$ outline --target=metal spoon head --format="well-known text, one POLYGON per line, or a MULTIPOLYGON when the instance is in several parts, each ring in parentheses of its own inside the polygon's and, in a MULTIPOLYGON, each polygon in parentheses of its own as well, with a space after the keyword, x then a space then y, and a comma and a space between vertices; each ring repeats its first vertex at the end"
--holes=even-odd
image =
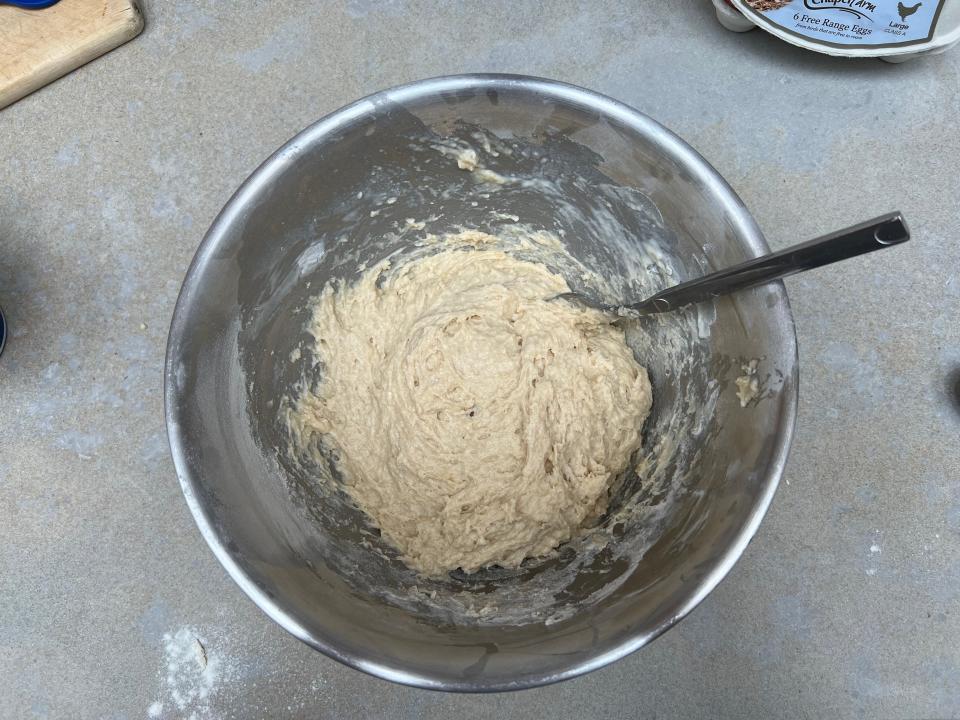
POLYGON ((561 299, 605 312, 617 314, 619 309, 618 306, 602 303, 586 295, 575 292, 564 292, 547 299, 550 301, 561 299))
POLYGON ((551 297, 549 301, 561 299, 595 309, 608 314, 616 316, 614 322, 624 319, 635 318, 657 312, 661 312, 669 308, 668 303, 666 307, 661 307, 650 301, 626 305, 614 305, 603 303, 589 296, 575 292, 567 292, 551 297))

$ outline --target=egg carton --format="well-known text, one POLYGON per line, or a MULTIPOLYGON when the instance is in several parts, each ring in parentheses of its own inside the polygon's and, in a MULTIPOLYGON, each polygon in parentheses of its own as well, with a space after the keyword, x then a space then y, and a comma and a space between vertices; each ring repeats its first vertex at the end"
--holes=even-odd
POLYGON ((943 52, 960 43, 960 0, 912 0, 906 3, 901 0, 712 0, 718 20, 728 31, 743 32, 759 27, 790 43, 806 49, 830 55, 846 57, 877 57, 887 62, 898 63, 924 55, 943 52))

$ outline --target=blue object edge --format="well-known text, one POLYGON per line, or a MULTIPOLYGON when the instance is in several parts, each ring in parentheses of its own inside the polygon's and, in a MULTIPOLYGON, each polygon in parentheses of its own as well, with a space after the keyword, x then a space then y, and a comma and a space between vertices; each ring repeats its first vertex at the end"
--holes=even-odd
POLYGON ((56 4, 60 0, 0 0, 0 4, 6 4, 28 9, 42 9, 56 4))

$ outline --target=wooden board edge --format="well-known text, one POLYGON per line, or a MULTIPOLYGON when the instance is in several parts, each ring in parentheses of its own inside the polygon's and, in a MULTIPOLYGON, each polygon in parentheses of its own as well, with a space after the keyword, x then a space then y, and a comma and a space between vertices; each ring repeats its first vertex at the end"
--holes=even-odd
POLYGON ((82 43, 61 56, 53 57, 41 65, 36 73, 28 78, 15 82, 0 92, 0 110, 82 66, 131 40, 143 31, 145 24, 143 14, 136 2, 132 2, 126 18, 116 25, 111 27, 107 33, 93 34, 82 43))

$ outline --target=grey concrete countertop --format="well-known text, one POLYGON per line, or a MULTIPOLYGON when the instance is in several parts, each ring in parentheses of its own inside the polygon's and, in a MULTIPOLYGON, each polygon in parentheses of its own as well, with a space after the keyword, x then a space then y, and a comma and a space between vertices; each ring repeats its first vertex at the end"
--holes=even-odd
POLYGON ((0 718, 229 718, 774 717, 959 718, 960 710, 960 412, 954 388, 960 363, 960 122, 960 50, 899 65, 835 60, 800 51, 758 31, 739 36, 721 29, 707 0, 572 3, 514 0, 464 4, 368 0, 276 2, 192 0, 144 1, 147 29, 139 38, 0 113, 0 302, 8 314, 13 334, 0 364, 0 718), (758 535, 728 578, 692 615, 652 645, 602 671, 552 687, 506 695, 453 696, 399 687, 341 666, 306 647, 271 622, 230 580, 200 537, 180 492, 166 443, 162 411, 162 365, 166 333, 180 282, 206 228, 238 184, 273 150, 314 119, 362 95, 415 78, 468 71, 522 72, 573 82, 617 97, 668 125, 701 151, 738 190, 776 248, 893 209, 903 210, 915 234, 909 245, 798 277, 788 283, 800 340, 801 404, 793 449, 783 484, 758 535), (200 674, 191 642, 203 638, 210 671, 200 674))

